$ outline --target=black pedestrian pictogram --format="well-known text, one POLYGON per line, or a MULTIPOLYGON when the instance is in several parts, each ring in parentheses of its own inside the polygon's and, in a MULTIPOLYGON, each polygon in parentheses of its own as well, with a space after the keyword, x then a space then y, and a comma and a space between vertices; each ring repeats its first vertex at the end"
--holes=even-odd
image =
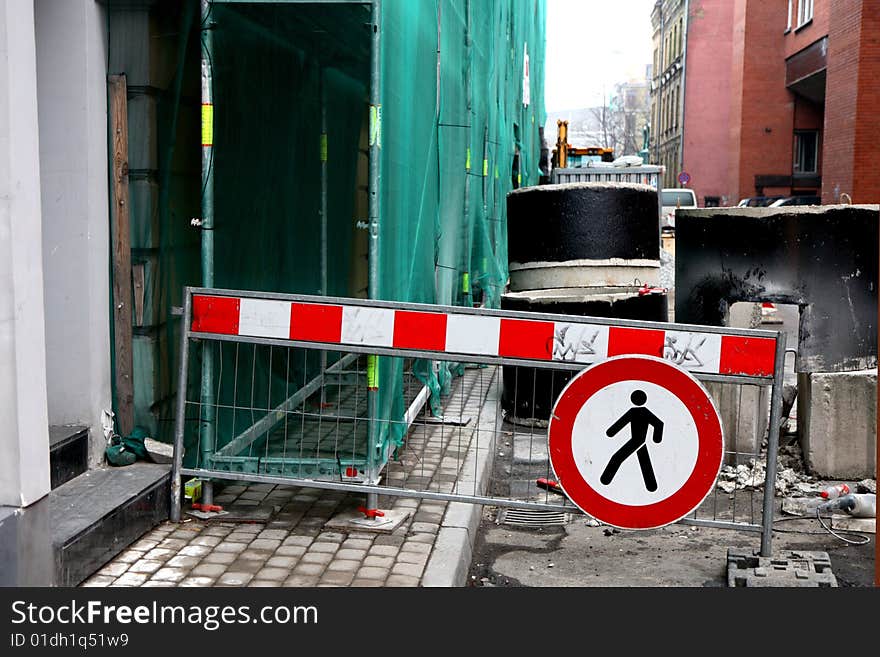
POLYGON ((657 491, 657 484, 646 443, 648 427, 653 427, 653 442, 661 443, 664 423, 648 409, 643 407, 647 400, 647 394, 641 390, 637 390, 632 393, 630 398, 634 406, 608 428, 606 435, 611 438, 628 424, 631 426, 631 437, 611 458, 600 478, 601 484, 608 485, 612 482, 622 463, 635 452, 638 458, 646 488, 650 492, 657 491))

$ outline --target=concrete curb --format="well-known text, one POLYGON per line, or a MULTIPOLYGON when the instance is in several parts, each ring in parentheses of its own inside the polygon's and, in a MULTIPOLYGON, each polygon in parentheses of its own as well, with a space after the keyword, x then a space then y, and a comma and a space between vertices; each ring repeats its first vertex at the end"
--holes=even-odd
MULTIPOLYGON (((482 515, 483 505, 460 502, 449 502, 421 582, 422 587, 462 587, 466 585, 474 544, 482 515)), ((481 495, 485 494, 493 461, 496 438, 499 434, 502 417, 500 403, 501 367, 496 370, 496 375, 482 408, 481 420, 477 428, 479 435, 478 443, 470 449, 461 470, 466 475, 457 482, 457 489, 466 495, 475 490, 481 495)))

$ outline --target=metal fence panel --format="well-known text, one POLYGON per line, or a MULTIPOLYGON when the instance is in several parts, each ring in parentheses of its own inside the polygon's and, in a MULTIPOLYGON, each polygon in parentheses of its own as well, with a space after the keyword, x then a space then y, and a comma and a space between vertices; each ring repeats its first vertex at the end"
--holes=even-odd
MULTIPOLYGON (((180 518, 180 476, 290 484, 376 494, 442 499, 548 512, 581 513, 573 503, 546 483, 554 478, 547 450, 547 417, 536 417, 533 409, 552 407, 555 395, 574 374, 593 362, 646 345, 700 378, 746 389, 771 389, 769 427, 779 427, 784 335, 774 332, 355 300, 187 288, 178 402, 172 518, 180 518), (378 356, 398 359, 402 365, 404 413, 378 415, 366 401, 371 382, 370 360, 378 356), (196 340, 219 366, 215 372, 209 413, 201 393, 187 396, 187 390, 198 390, 199 367, 190 367, 190 346, 196 340), (440 417, 432 414, 423 368, 426 361, 443 362, 457 373, 439 395, 440 417), (370 458, 370 440, 392 432, 405 438, 386 443, 385 452, 370 458), (183 467, 184 432, 195 433, 194 460, 183 467), (310 324, 297 325, 299 311, 310 324)), ((778 431, 768 431, 765 478, 749 489, 715 490, 683 523, 762 532, 762 552, 769 553, 778 431)), ((744 446, 728 439, 724 462, 734 466, 762 460, 761 440, 744 446)))

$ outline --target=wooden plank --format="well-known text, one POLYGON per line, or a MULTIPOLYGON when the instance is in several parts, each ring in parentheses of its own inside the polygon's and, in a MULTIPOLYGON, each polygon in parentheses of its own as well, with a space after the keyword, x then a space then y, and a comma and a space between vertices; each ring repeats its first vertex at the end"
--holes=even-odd
POLYGON ((115 350, 115 382, 118 425, 116 429, 122 435, 129 435, 133 428, 134 401, 133 394, 132 317, 132 270, 131 266, 128 161, 127 85, 125 75, 110 75, 108 79, 112 158, 111 227, 112 284, 115 350))

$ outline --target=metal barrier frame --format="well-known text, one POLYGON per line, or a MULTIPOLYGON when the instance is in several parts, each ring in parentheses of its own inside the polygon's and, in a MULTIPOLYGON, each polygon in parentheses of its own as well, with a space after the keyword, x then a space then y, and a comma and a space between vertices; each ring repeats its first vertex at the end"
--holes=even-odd
MULTIPOLYGON (((772 373, 765 376, 691 372, 698 380, 772 386, 761 524, 687 518, 679 520, 683 524, 761 532, 761 555, 770 557, 781 408, 785 350, 785 332, 779 331, 729 328, 551 314, 341 298, 186 287, 184 293, 174 449, 171 484, 171 521, 180 521, 182 476, 224 480, 245 480, 257 483, 289 485, 363 493, 370 496, 386 495, 472 503, 487 505, 573 511, 577 507, 518 501, 481 495, 468 495, 364 484, 220 471, 201 468, 184 468, 182 464, 190 341, 207 340, 401 357, 405 356, 453 362, 470 362, 491 365, 517 365, 550 369, 577 371, 604 358, 599 357, 590 362, 580 362, 507 357, 472 353, 430 351, 344 343, 315 342, 193 331, 193 297, 200 296, 275 301, 410 311, 440 314, 466 315, 549 322, 565 322, 623 328, 689 332, 774 340, 775 348, 772 373)), ((406 420, 410 423, 417 412, 415 402, 406 413, 406 420)), ((417 398, 420 409, 428 397, 423 391, 417 398)))

